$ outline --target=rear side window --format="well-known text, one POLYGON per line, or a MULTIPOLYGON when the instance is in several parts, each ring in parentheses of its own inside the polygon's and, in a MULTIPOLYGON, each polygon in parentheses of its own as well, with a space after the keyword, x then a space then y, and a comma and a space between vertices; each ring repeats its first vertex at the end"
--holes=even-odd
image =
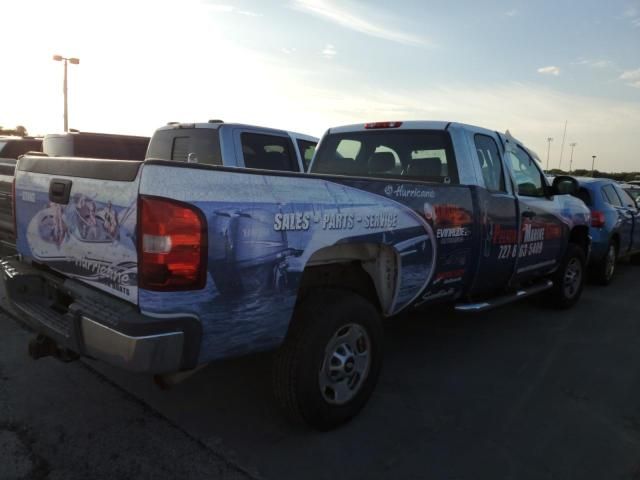
POLYGON ((182 162, 186 162, 189 158, 189 154, 193 154, 192 158, 198 163, 212 165, 222 165, 222 161, 219 142, 218 130, 210 128, 181 128, 177 129, 159 130, 154 133, 146 153, 146 159, 170 160, 182 162))
POLYGON ((310 164, 313 158, 315 151, 317 143, 303 140, 297 140, 298 148, 300 152, 302 159, 305 171, 307 171, 310 164))
POLYGON ((497 145, 495 141, 489 136, 480 134, 476 134, 474 138, 476 150, 485 184, 486 188, 491 191, 505 191, 505 182, 503 170, 497 145))
POLYGON ((602 187, 602 194, 605 201, 609 204, 616 207, 623 207, 622 202, 619 197, 612 185, 606 185, 602 187))
POLYGON ((631 195, 628 191, 622 188, 618 187, 616 187, 616 191, 617 191, 625 207, 630 207, 637 208, 636 200, 631 195))
POLYGON ((312 173, 332 174, 367 177, 396 178, 444 183, 458 183, 457 170, 449 136, 446 132, 425 130, 380 130, 328 135, 323 141, 312 167, 312 173))
POLYGON ((249 133, 242 133, 241 138, 242 150, 245 167, 250 168, 286 171, 298 171, 299 169, 293 149, 293 145, 289 138, 280 136, 249 133))

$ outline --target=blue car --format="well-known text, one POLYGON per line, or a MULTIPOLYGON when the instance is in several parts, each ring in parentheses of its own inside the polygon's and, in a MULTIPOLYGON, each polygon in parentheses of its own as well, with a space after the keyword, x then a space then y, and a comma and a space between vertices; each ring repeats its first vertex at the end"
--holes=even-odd
POLYGON ((640 211, 634 198, 613 180, 601 178, 578 178, 580 188, 577 195, 591 209, 591 223, 590 234, 592 238, 591 270, 594 280, 603 285, 607 285, 613 280, 617 259, 632 257, 636 260, 640 254, 640 211))

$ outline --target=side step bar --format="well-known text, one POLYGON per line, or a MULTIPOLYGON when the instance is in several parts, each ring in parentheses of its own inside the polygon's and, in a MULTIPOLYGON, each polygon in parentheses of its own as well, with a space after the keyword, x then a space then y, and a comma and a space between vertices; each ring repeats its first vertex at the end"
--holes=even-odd
POLYGON ((539 293, 553 287, 553 283, 550 279, 545 281, 525 288, 520 289, 513 293, 497 297, 486 301, 475 303, 459 303, 454 306, 455 311, 466 313, 473 313, 486 311, 539 293))

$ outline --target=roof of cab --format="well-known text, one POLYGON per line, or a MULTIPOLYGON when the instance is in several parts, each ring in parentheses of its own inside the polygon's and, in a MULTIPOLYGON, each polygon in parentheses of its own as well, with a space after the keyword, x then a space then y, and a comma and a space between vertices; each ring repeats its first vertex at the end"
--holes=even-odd
MULTIPOLYGON (((388 130, 407 129, 415 130, 417 129, 444 130, 453 122, 441 121, 413 121, 400 121, 401 125, 397 127, 388 128, 388 130)), ((354 124, 335 127, 330 128, 326 133, 344 133, 362 131, 368 130, 365 126, 370 123, 385 123, 383 122, 368 122, 366 123, 354 124)), ((385 130, 385 128, 381 128, 378 130, 385 130)))
POLYGON ((157 129, 156 131, 186 128, 200 128, 217 129, 223 126, 227 127, 232 126, 230 127, 253 129, 259 129, 264 131, 282 134, 288 134, 298 139, 314 142, 318 142, 318 138, 306 134, 274 128, 238 123, 225 123, 221 121, 212 121, 214 122, 200 123, 189 123, 171 122, 168 124, 157 129))

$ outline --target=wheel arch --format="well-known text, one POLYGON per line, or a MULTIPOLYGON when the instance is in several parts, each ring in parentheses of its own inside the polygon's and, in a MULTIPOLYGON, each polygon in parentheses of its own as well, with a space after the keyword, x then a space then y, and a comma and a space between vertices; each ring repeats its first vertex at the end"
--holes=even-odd
POLYGON ((353 243, 334 245, 322 248, 313 253, 306 263, 300 283, 298 294, 298 301, 302 300, 308 292, 315 288, 322 287, 327 288, 341 288, 355 292, 368 300, 384 315, 388 315, 393 305, 399 280, 399 253, 389 245, 369 243, 353 243))

